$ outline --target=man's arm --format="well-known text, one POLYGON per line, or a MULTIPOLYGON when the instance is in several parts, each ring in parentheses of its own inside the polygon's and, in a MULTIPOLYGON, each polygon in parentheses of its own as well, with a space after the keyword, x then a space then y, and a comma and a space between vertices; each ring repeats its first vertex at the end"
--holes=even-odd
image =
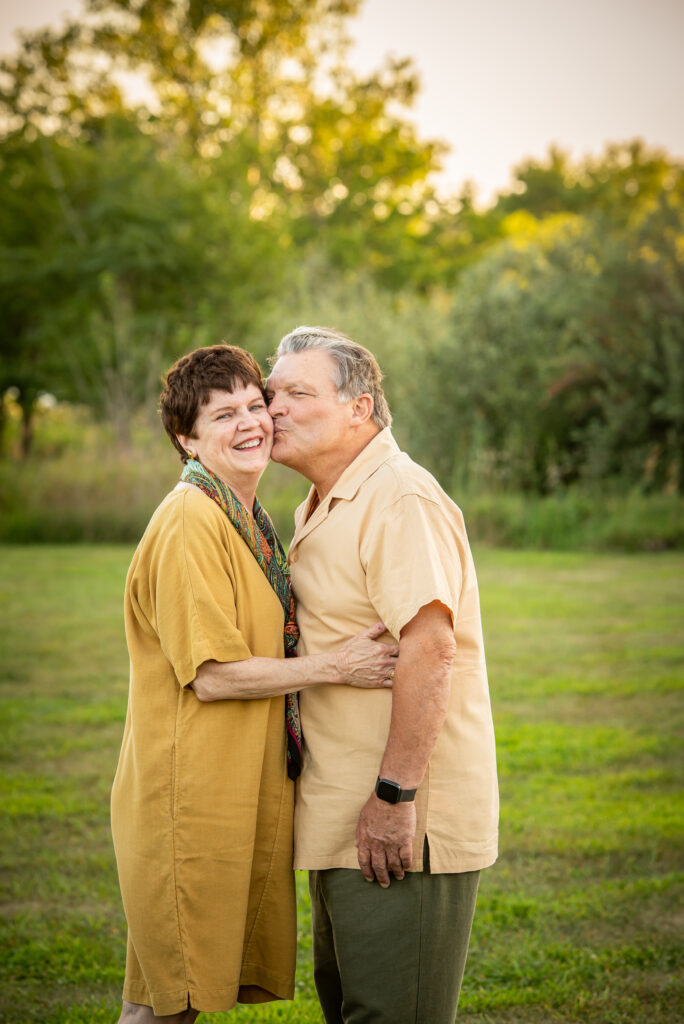
MULTIPOLYGON (((404 789, 413 789, 420 785, 447 712, 450 686, 450 673, 456 649, 450 611, 442 604, 436 601, 423 607, 401 631, 399 654, 394 677, 390 731, 379 772, 380 776, 396 782, 404 789)), ((372 793, 361 813, 357 829, 358 861, 365 878, 370 881, 377 879, 383 888, 390 885, 389 871, 400 880, 412 862, 412 848, 416 825, 415 806, 413 802, 389 804, 372 793)))

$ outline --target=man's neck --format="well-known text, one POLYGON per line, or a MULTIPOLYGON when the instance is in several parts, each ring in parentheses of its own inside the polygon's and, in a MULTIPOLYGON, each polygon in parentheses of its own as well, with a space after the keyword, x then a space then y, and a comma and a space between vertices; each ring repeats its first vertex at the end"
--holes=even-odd
POLYGON ((373 428, 363 432, 363 435, 358 438, 356 443, 347 448, 336 457, 332 455, 324 465, 315 466, 316 476, 310 478, 318 496, 319 503, 325 499, 344 472, 380 431, 380 429, 376 424, 372 424, 373 428))

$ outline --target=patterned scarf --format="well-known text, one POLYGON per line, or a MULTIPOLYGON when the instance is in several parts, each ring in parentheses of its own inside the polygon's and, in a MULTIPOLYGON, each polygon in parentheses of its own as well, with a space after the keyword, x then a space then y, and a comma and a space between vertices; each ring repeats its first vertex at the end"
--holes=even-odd
MULTIPOLYGON (((255 497, 253 518, 231 490, 212 472, 195 459, 189 459, 182 472, 181 481, 193 484, 214 501, 225 513, 238 533, 248 546, 282 605, 285 617, 284 636, 285 657, 296 657, 299 633, 295 617, 295 605, 290 583, 286 556, 269 516, 255 497)), ((302 755, 302 737, 297 694, 290 693, 286 695, 286 724, 288 737, 287 768, 289 777, 294 780, 300 774, 302 755)))

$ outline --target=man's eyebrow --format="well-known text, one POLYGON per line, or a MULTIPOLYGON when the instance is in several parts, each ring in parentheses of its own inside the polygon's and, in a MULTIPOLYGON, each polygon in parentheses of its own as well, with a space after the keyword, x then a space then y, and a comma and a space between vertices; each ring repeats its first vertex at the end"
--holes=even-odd
MULTIPOLYGON (((295 388, 299 389, 312 390, 311 385, 305 383, 297 380, 286 380, 280 383, 281 388, 286 389, 291 389, 295 388)), ((266 390, 268 390, 270 385, 270 378, 268 378, 265 383, 266 390)))

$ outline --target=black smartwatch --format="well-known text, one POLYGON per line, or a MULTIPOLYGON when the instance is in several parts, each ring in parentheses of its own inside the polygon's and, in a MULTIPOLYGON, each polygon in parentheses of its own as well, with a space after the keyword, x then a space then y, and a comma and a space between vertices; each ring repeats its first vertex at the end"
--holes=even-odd
POLYGON ((416 789, 402 789, 398 783, 387 779, 378 777, 376 782, 375 791, 378 798, 391 804, 395 804, 401 802, 409 802, 413 800, 416 793, 416 789))

